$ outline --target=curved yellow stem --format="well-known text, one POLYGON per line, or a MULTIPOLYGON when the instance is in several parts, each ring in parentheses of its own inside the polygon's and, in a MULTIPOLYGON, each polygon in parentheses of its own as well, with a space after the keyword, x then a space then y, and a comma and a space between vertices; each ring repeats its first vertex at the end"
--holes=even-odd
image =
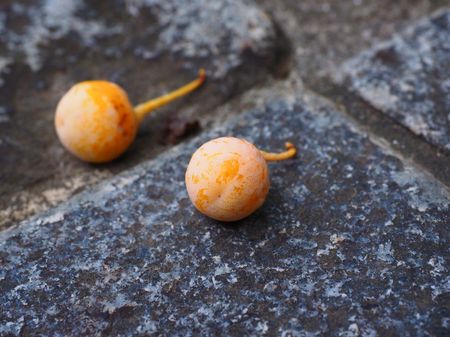
POLYGON ((200 69, 199 74, 197 79, 169 93, 156 98, 137 105, 134 109, 135 114, 139 124, 151 111, 152 111, 169 103, 192 92, 202 85, 206 78, 205 71, 204 69, 200 69))
POLYGON ((260 152, 266 161, 279 161, 289 159, 293 157, 294 157, 297 152, 297 150, 295 146, 291 143, 287 142, 285 143, 286 151, 279 153, 273 153, 260 150, 260 152))

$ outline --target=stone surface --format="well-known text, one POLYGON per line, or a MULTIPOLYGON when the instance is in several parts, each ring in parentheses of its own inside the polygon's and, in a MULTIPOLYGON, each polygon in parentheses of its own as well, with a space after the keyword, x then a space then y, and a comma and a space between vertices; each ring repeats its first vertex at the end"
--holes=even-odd
POLYGON ((449 333, 450 316, 449 307, 450 282, 448 270, 449 249, 450 193, 432 178, 394 156, 357 129, 328 103, 295 86, 281 97, 274 98, 230 124, 207 133, 74 198, 53 210, 0 233, 0 330, 2 335, 159 335, 182 336, 198 335, 359 336, 443 336, 449 333), (295 159, 270 165, 272 185, 268 199, 262 209, 249 218, 233 225, 225 225, 208 219, 197 213, 190 203, 184 188, 184 172, 191 154, 202 142, 221 135, 232 135, 247 138, 263 149, 276 150, 288 139, 299 147, 299 154, 295 159))
POLYGON ((0 7, 0 226, 9 224, 65 200, 77 190, 154 156, 168 148, 166 138, 170 136, 170 122, 178 117, 193 122, 200 119, 204 128, 206 118, 213 115, 216 107, 233 96, 263 80, 279 60, 278 43, 283 42, 267 15, 252 2, 223 0, 211 2, 202 0, 190 1, 116 0, 104 2, 76 0, 55 0, 23 1, 2 0, 0 7), (119 83, 128 93, 134 104, 164 93, 194 79, 200 66, 207 69, 208 85, 197 93, 154 114, 142 127, 138 138, 126 157, 108 165, 93 167, 79 162, 64 151, 57 140, 53 125, 54 110, 59 99, 76 82, 88 79, 106 79, 119 83))
MULTIPOLYGON (((278 1, 258 0, 261 6, 271 13, 291 43, 291 73, 297 73, 308 87, 321 94, 337 104, 342 112, 349 115, 366 130, 387 142, 404 157, 413 160, 448 186, 450 186, 450 154, 415 135, 395 120, 377 109, 349 90, 350 85, 339 86, 332 81, 341 70, 341 64, 380 42, 391 38, 394 34, 417 24, 418 20, 450 5, 449 0, 401 0, 397 1, 383 0, 343 0, 339 1, 325 0, 282 0, 278 1)), ((437 96, 437 105, 441 104, 437 96)))
POLYGON ((292 60, 293 68, 298 71, 305 83, 320 92, 323 86, 327 86, 331 76, 335 73, 341 63, 370 47, 375 43, 389 38, 395 33, 409 25, 416 20, 433 12, 438 9, 449 5, 449 0, 342 0, 338 1, 328 0, 280 0, 276 1, 268 0, 258 0, 262 7, 273 15, 275 20, 291 41, 292 49, 292 60))
POLYGON ((411 130, 414 134, 422 136, 431 143, 445 150, 450 152, 450 10, 445 10, 425 19, 389 40, 378 45, 344 64, 339 81, 343 82, 369 103, 411 130))
POLYGON ((6 1, 0 20, 1 36, 8 57, 2 58, 2 70, 6 71, 9 63, 18 57, 35 72, 42 69, 46 63, 55 63, 54 57, 65 59, 64 63, 74 64, 78 61, 75 57, 85 48, 96 46, 105 57, 120 57, 128 51, 123 47, 132 48, 135 56, 147 60, 156 58, 167 51, 179 61, 182 66, 197 71, 200 66, 208 68, 210 76, 222 78, 232 69, 242 65, 244 61, 242 57, 243 52, 253 53, 258 56, 271 52, 276 34, 268 16, 250 1, 238 1, 224 0, 213 2, 202 0, 172 0, 168 1, 150 0, 113 1, 106 4, 89 3, 82 0, 41 0, 36 2, 22 1, 6 1), (55 51, 47 48, 53 41, 62 39, 68 36, 78 49, 66 48, 63 44, 55 51), (114 45, 108 46, 95 44, 109 37, 114 37, 114 45), (146 26, 134 27, 136 22, 146 20, 146 26))
POLYGON ((439 137, 427 139, 442 148, 448 134, 437 109, 424 110, 411 99, 428 99, 434 107, 447 107, 448 11, 415 24, 415 20, 449 4, 448 0, 323 0, 237 1, 113 0, 109 2, 41 0, 0 1, 0 226, 16 224, 0 233, 0 336, 61 335, 153 335, 388 336, 446 336, 450 334, 449 226, 450 222, 450 157, 400 125, 405 107, 426 116, 425 125, 437 125, 439 137), (143 127, 134 147, 120 160, 105 166, 88 166, 75 161, 62 150, 53 133, 52 120, 55 103, 73 82, 89 78, 105 78, 116 81, 128 91, 133 102, 155 96, 191 79, 201 65, 207 68, 210 81, 200 92, 152 116, 143 127), (266 204, 252 216, 236 224, 222 224, 201 216, 190 203, 184 188, 184 172, 192 152, 205 140, 221 135, 243 136, 262 148, 275 151, 288 139, 300 146, 297 159, 270 165, 272 185, 266 204), (399 101, 383 101, 392 111, 370 101, 358 88, 367 88, 372 82, 392 84, 399 101), (180 141, 198 122, 203 130, 212 125, 218 125, 250 107, 254 109, 241 117, 148 161, 169 147, 163 143, 180 141), (49 211, 19 224, 15 220, 37 213, 102 179, 109 179, 49 211), (400 93, 409 75, 422 92, 400 93), (266 81, 269 73, 280 75, 290 72, 288 79, 266 81), (304 89, 302 83, 327 97, 329 102, 304 89), (341 86, 330 83, 337 73, 344 74, 341 86), (391 63, 395 57, 403 58, 395 74, 391 63), (112 176, 143 161, 140 165, 116 177, 112 176), (380 43, 406 27, 411 27, 386 42, 380 43), (242 95, 223 106, 223 102, 246 90, 242 95), (354 58, 342 68, 339 63, 354 58), (246 89, 261 82, 261 88, 246 89), (348 94, 349 86, 359 94, 348 94))

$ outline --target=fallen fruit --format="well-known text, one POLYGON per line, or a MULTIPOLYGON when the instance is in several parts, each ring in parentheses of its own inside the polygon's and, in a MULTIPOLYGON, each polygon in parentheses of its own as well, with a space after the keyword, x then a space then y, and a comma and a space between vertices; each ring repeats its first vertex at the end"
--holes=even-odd
POLYGON ((200 212, 214 219, 222 221, 235 221, 245 218, 261 206, 266 198, 270 185, 267 162, 288 159, 296 155, 296 149, 292 143, 286 143, 287 151, 280 153, 271 153, 259 150, 252 144, 245 140, 233 137, 222 137, 207 142, 194 152, 189 163, 185 177, 185 182, 190 199, 200 212))
POLYGON ((170 93, 143 103, 133 108, 125 91, 114 83, 106 81, 87 81, 76 84, 62 97, 56 109, 55 120, 55 126, 57 134, 61 142, 67 150, 80 159, 88 162, 97 163, 107 162, 117 158, 129 147, 134 140, 140 122, 152 111, 173 101, 197 89, 205 81, 205 73, 203 69, 199 73, 199 77, 190 83, 170 93))

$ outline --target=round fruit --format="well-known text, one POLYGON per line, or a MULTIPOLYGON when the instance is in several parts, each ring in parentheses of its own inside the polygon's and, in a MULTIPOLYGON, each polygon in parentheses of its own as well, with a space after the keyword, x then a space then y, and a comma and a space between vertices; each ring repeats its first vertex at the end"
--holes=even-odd
POLYGON ((185 181, 189 197, 197 209, 204 214, 219 221, 236 221, 244 218, 251 214, 263 204, 268 193, 270 184, 266 160, 282 160, 292 157, 296 151, 292 144, 287 143, 288 151, 281 154, 268 153, 257 149, 254 145, 245 140, 232 137, 223 137, 209 141, 201 146, 193 155, 188 166, 185 177, 185 181))
POLYGON ((152 111, 194 91, 205 81, 205 72, 202 68, 197 79, 167 94, 140 104, 133 108, 125 91, 116 84, 106 81, 87 81, 76 84, 64 95, 57 106, 55 118, 55 126, 58 137, 66 149, 81 160, 94 163, 101 163, 110 161, 120 156, 132 143, 136 135, 140 122, 152 111))
POLYGON ((120 87, 113 83, 105 81, 87 81, 76 84, 63 96, 58 105, 56 111, 55 124, 58 137, 67 150, 77 157, 87 162, 100 163, 113 160, 122 154, 134 140, 138 125, 133 108, 125 92, 120 87))

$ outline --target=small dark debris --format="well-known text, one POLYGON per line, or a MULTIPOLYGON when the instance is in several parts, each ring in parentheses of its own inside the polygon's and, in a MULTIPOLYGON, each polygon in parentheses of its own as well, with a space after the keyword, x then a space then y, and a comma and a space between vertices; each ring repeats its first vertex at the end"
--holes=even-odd
POLYGON ((192 120, 184 117, 177 116, 168 120, 166 125, 164 142, 167 144, 175 144, 197 133, 201 130, 201 125, 197 119, 192 120))

